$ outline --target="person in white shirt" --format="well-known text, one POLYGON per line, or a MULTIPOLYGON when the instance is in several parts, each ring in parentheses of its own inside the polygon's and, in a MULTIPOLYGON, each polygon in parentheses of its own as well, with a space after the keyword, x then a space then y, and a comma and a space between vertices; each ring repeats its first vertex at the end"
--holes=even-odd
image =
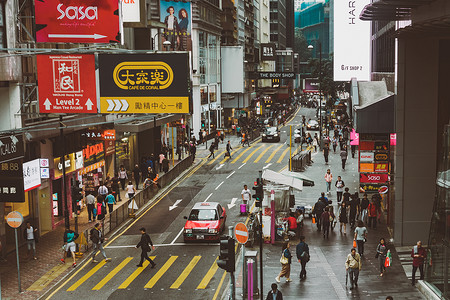
POLYGON ((244 189, 242 190, 241 195, 243 200, 243 204, 247 204, 250 199, 251 195, 251 191, 248 189, 247 185, 244 185, 244 189))
POLYGON ((93 219, 95 222, 96 217, 93 212, 95 207, 96 199, 90 192, 86 197, 86 201, 88 213, 88 222, 92 222, 93 219))
POLYGON ((33 259, 35 260, 37 259, 36 254, 36 249, 35 245, 36 241, 36 237, 35 235, 37 231, 37 229, 32 226, 31 226, 30 222, 26 222, 26 227, 24 230, 24 238, 27 242, 28 253, 28 257, 30 257, 31 248, 33 251, 33 259))

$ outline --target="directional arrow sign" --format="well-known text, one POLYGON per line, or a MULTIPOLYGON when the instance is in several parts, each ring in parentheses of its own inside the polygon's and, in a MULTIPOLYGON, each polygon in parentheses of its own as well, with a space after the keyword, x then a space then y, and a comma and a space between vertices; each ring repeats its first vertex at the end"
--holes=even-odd
POLYGON ((183 199, 178 199, 180 200, 176 200, 176 202, 171 206, 169 206, 169 211, 170 211, 176 208, 178 205, 182 200, 183 199))
POLYGON ((88 110, 92 110, 93 104, 93 103, 88 97, 88 99, 85 105, 86 105, 86 106, 88 110))
POLYGON ((53 38, 72 39, 93 39, 95 40, 100 39, 106 37, 105 35, 95 34, 48 34, 48 38, 53 38))
POLYGON ((114 111, 120 111, 120 110, 122 106, 122 104, 121 100, 115 99, 113 100, 115 105, 114 111))
POLYGON ((232 200, 230 204, 226 204, 228 205, 228 209, 230 209, 236 205, 235 202, 236 202, 238 198, 232 198, 232 200))
POLYGON ((108 112, 113 111, 113 110, 115 106, 115 104, 113 100, 109 99, 107 99, 108 106, 107 110, 108 112))
POLYGON ((127 111, 127 110, 129 106, 128 102, 126 101, 128 100, 123 99, 119 100, 121 101, 122 105, 121 111, 127 111))
POLYGON ((44 103, 45 108, 46 110, 50 110, 51 105, 52 105, 49 99, 47 97, 44 103))

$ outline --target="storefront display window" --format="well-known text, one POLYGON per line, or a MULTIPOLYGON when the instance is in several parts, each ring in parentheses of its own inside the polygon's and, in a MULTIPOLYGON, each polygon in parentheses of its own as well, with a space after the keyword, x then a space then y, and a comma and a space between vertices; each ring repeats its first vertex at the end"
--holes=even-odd
POLYGON ((14 202, 8 203, 5 204, 6 213, 8 213, 12 211, 17 211, 21 213, 24 218, 28 216, 29 216, 30 212, 29 205, 29 193, 27 192, 25 192, 25 202, 19 203, 14 202))
POLYGON ((200 91, 201 105, 209 104, 208 103, 208 87, 206 86, 204 87, 200 87, 200 91))

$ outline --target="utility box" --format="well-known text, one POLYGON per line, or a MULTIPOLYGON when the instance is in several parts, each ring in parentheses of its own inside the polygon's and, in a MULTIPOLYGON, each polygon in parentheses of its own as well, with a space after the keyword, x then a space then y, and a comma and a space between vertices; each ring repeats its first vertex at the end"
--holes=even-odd
POLYGON ((257 258, 258 252, 256 251, 246 251, 244 261, 246 262, 245 265, 245 270, 243 270, 243 292, 244 296, 248 296, 248 272, 247 263, 248 259, 252 259, 254 261, 253 266, 253 276, 254 288, 253 286, 254 295, 259 295, 259 291, 258 286, 259 283, 258 278, 258 266, 259 264, 257 258))

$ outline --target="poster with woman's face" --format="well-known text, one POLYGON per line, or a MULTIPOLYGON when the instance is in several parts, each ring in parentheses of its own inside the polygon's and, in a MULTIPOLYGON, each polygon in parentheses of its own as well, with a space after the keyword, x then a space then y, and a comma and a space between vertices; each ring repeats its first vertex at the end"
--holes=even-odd
POLYGON ((171 45, 166 47, 167 50, 178 51, 191 51, 192 47, 191 30, 192 26, 191 17, 191 2, 170 1, 160 0, 160 21, 165 24, 165 27, 162 38, 162 42, 169 41, 171 45))

